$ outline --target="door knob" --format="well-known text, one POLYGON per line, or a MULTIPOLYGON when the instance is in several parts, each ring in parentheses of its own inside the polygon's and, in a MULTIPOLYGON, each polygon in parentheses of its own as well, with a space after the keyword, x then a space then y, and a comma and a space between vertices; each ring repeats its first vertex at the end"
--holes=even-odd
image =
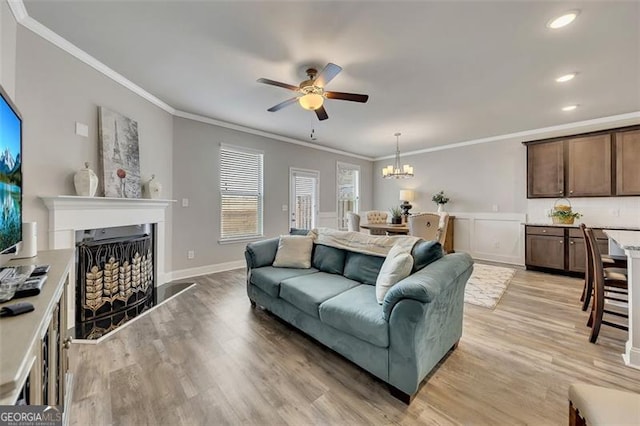
POLYGON ((72 338, 68 337, 63 341, 63 345, 62 345, 64 349, 70 349, 71 339, 72 338))

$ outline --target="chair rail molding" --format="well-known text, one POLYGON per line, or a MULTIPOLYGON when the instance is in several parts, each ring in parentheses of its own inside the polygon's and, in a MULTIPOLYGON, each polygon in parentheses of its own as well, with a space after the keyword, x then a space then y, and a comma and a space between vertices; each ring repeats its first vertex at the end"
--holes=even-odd
POLYGON ((475 259, 505 263, 524 266, 524 228, 521 224, 526 221, 527 215, 523 213, 500 213, 486 212, 480 213, 458 212, 450 212, 450 216, 455 216, 454 247, 456 251, 468 252, 475 259))

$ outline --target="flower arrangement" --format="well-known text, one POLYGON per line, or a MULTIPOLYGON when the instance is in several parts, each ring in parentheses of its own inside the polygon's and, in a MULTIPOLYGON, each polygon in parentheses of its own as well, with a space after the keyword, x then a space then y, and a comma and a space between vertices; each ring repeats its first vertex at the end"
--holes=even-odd
POLYGON ((446 197, 443 190, 433 195, 432 200, 435 203, 441 205, 447 204, 450 200, 450 198, 446 197))
POLYGON ((392 217, 396 218, 400 218, 402 214, 402 209, 401 211, 400 207, 391 207, 389 210, 391 214, 392 217))

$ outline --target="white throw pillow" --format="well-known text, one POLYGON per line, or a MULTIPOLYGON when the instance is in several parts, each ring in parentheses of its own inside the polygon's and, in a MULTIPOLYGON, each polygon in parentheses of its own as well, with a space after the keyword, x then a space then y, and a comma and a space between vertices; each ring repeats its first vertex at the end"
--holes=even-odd
POLYGON ((296 268, 307 269, 311 267, 311 260, 313 245, 313 237, 308 236, 288 235, 282 235, 279 240, 278 248, 275 259, 272 266, 276 267, 291 268, 296 268))
POLYGON ((406 248, 396 244, 389 252, 381 268, 376 281, 376 297, 379 304, 382 304, 386 293, 398 282, 410 275, 413 267, 413 258, 410 253, 406 253, 406 248))

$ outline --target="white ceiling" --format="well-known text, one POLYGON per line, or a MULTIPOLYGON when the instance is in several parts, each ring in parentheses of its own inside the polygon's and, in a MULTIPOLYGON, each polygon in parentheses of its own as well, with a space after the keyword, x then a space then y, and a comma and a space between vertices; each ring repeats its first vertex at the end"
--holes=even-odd
POLYGON ((392 154, 395 148, 394 132, 401 131, 400 146, 403 152, 625 113, 640 111, 640 1, 564 2, 526 1, 510 2, 381 2, 165 1, 25 1, 28 15, 176 109, 309 142, 313 125, 317 144, 372 157, 392 154), (344 69, 326 88, 330 90, 370 94, 367 105, 328 99, 325 104, 330 119, 319 123, 314 113, 293 105, 273 114, 266 109, 292 96, 287 90, 256 83, 260 76, 297 85, 303 78, 307 64, 326 64, 330 60, 344 69), (544 25, 551 18, 576 7, 582 11, 574 24, 559 30, 550 30, 544 25), (578 77, 563 86, 553 81, 558 75, 578 70, 578 77), (566 104, 580 104, 578 109, 569 113, 559 110, 566 104))

